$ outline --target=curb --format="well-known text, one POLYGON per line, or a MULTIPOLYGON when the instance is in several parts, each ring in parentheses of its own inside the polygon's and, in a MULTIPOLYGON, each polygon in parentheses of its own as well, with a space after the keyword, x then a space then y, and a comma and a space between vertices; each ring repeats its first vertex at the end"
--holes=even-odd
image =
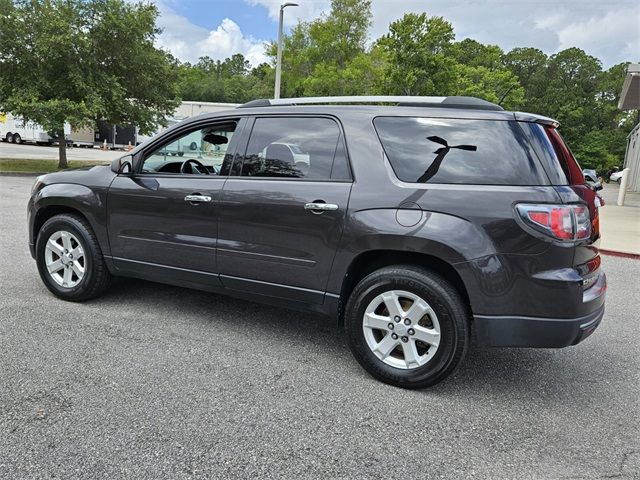
POLYGON ((611 250, 603 249, 599 248, 598 251, 602 254, 606 255, 632 259, 639 260, 640 260, 640 254, 626 252, 611 250))
POLYGON ((47 172, 26 172, 0 171, 0 176, 26 176, 24 177, 38 176, 47 174, 47 172))

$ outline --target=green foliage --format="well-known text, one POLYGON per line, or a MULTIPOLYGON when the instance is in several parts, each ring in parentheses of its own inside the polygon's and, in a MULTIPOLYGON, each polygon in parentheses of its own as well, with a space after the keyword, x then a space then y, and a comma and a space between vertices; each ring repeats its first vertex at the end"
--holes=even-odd
MULTIPOLYGON (((409 13, 389 25, 388 33, 370 43, 368 35, 371 24, 371 0, 332 0, 330 12, 312 21, 298 23, 283 39, 282 97, 311 96, 396 94, 403 95, 471 95, 501 104, 504 108, 532 112, 559 119, 563 134, 583 166, 603 171, 622 164, 627 135, 637 118, 637 112, 619 112, 617 104, 628 64, 618 64, 603 72, 601 62, 578 48, 570 48, 549 56, 535 48, 516 48, 506 53, 495 45, 486 45, 472 39, 455 40, 453 25, 441 17, 430 17, 425 13, 409 13)), ((244 56, 238 53, 222 61, 203 56, 196 64, 180 63, 154 47, 157 11, 153 5, 117 0, 40 0, 16 2, 0 0, 0 109, 15 112, 57 131, 66 120, 78 126, 102 117, 116 123, 135 123, 143 129, 154 126, 174 109, 176 93, 185 100, 239 103, 273 96, 276 43, 268 43, 264 49, 271 62, 252 67, 244 56)))
POLYGON ((452 25, 440 17, 427 17, 426 13, 418 14, 410 13, 404 15, 401 19, 391 23, 389 27, 389 33, 379 39, 378 44, 385 52, 387 56, 385 91, 391 94, 412 95, 441 95, 445 92, 451 91, 456 80, 454 71, 456 62, 451 54, 454 35, 452 25))
MULTIPOLYGON (((155 25, 158 12, 156 7, 147 3, 130 3, 123 0, 39 0, 16 2, 0 0, 0 109, 40 124, 46 129, 63 135, 63 126, 66 121, 77 127, 93 124, 98 117, 113 123, 136 124, 143 132, 155 129, 177 106, 177 74, 173 59, 165 52, 154 47, 153 41, 159 32, 155 25)), ((60 142, 60 165, 66 166, 65 142, 60 142)))

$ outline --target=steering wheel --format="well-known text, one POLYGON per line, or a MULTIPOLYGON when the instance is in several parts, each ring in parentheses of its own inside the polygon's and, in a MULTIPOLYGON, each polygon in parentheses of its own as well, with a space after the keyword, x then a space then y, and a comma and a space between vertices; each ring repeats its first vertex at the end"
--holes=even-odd
POLYGON ((194 171, 203 174, 210 175, 210 173, 206 167, 199 161, 195 159, 188 159, 181 165, 180 172, 184 174, 187 173, 194 173, 194 171), (186 168, 188 164, 190 167, 190 172, 186 172, 186 168), (196 168, 191 167, 192 163, 196 168))

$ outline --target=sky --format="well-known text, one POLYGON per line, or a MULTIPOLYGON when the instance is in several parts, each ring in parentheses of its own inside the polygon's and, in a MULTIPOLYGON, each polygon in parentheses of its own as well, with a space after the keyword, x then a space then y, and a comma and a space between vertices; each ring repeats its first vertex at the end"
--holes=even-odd
MULTIPOLYGON (((472 38, 484 43, 495 44, 507 51, 515 47, 536 47, 549 54, 575 46, 600 59, 606 68, 624 61, 640 62, 640 0, 410 0, 372 0, 372 28, 370 34, 371 42, 388 31, 388 24, 408 12, 425 12, 430 16, 441 16, 453 24, 457 40, 472 38)), ((157 43, 182 61, 196 62, 199 57, 207 55, 212 58, 221 60, 236 53, 243 53, 254 66, 267 60, 264 54, 264 43, 276 39, 279 7, 285 0, 155 0, 160 12, 159 25, 163 30, 157 43)), ((330 0, 295 0, 300 6, 285 9, 285 29, 290 28, 300 20, 310 20, 329 10, 330 0)))

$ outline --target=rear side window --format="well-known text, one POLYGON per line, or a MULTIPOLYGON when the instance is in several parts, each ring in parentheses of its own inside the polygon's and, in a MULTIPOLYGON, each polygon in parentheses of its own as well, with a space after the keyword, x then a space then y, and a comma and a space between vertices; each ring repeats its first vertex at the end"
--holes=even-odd
POLYGON ((549 184, 547 179, 516 121, 504 121, 411 117, 379 117, 374 120, 374 124, 388 158, 397 177, 404 182, 421 183, 508 185, 538 185, 549 184))
POLYGON ((312 180, 348 179, 348 169, 341 132, 336 122, 328 118, 298 117, 263 117, 255 120, 242 166, 241 176, 262 177, 296 178, 312 180))
POLYGON ((521 122, 520 125, 539 158, 543 162, 552 185, 569 185, 568 174, 568 169, 557 154, 553 145, 545 130, 545 126, 535 123, 525 122, 521 122))

